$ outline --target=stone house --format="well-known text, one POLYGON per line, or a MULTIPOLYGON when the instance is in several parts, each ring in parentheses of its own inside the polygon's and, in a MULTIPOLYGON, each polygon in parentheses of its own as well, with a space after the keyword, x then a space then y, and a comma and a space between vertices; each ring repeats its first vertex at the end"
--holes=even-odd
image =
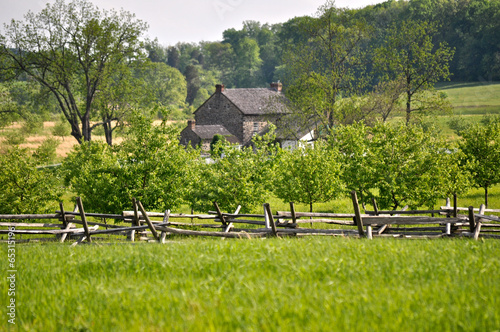
POLYGON ((264 132, 270 122, 276 124, 278 133, 281 119, 287 115, 286 100, 281 92, 282 88, 281 83, 271 83, 270 88, 255 88, 225 89, 224 85, 216 85, 216 91, 194 113, 194 120, 188 121, 188 125, 181 133, 180 143, 184 145, 201 146, 204 150, 208 150, 214 134, 224 135, 229 142, 244 146, 249 144, 254 135, 264 132))

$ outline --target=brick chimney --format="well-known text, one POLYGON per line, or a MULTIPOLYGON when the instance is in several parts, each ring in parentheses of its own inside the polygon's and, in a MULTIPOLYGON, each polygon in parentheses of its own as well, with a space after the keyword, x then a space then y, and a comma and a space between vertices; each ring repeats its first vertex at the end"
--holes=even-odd
POLYGON ((222 84, 218 84, 214 87, 216 87, 216 93, 220 94, 220 93, 224 92, 225 88, 226 87, 222 84))
POLYGON ((188 120, 188 127, 189 129, 194 131, 195 127, 195 120, 188 120))
POLYGON ((282 83, 278 81, 279 82, 272 82, 270 85, 271 89, 277 91, 277 92, 281 92, 282 90, 282 83))

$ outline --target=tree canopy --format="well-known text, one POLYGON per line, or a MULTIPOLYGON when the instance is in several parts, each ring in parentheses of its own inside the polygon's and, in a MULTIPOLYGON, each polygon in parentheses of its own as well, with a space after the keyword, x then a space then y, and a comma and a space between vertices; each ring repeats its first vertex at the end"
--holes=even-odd
POLYGON ((440 96, 434 92, 434 84, 439 81, 448 79, 450 75, 449 64, 455 52, 444 43, 440 43, 436 48, 432 39, 437 30, 436 26, 427 22, 409 21, 402 21, 398 25, 394 24, 389 30, 386 41, 375 51, 376 55, 375 62, 377 66, 382 72, 383 79, 390 81, 397 81, 401 82, 400 88, 405 100, 406 123, 410 123, 410 117, 413 112, 435 109, 437 105, 436 101, 440 96), (436 94, 430 101, 426 98, 429 93, 436 94))
POLYGON ((130 63, 143 57, 141 36, 147 28, 147 24, 135 18, 133 14, 123 11, 101 11, 90 2, 83 0, 77 0, 67 3, 62 0, 57 0, 54 4, 49 4, 39 13, 27 12, 24 21, 13 21, 5 27, 5 32, 0 37, 0 57, 2 58, 0 71, 17 75, 24 73, 50 91, 56 99, 60 109, 71 126, 71 134, 80 142, 91 140, 91 133, 96 124, 90 125, 96 95, 106 81, 115 67, 130 63))
POLYGON ((464 130, 460 132, 463 138, 459 142, 459 146, 464 155, 460 160, 462 167, 468 170, 471 174, 473 181, 473 185, 479 188, 484 188, 485 194, 485 204, 488 205, 488 189, 493 185, 500 183, 500 174, 499 170, 500 160, 500 121, 497 119, 483 126, 478 124, 469 126, 464 130))

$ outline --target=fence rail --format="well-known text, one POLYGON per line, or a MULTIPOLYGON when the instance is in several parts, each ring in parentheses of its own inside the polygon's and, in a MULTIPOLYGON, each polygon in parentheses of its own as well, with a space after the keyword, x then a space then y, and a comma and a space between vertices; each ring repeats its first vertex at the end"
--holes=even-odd
POLYGON ((133 200, 134 211, 125 211, 120 214, 85 213, 81 199, 77 197, 75 209, 71 212, 65 211, 61 202, 60 210, 53 214, 36 214, 0 215, 0 220, 13 220, 13 222, 0 222, 0 234, 39 235, 55 235, 58 240, 63 243, 68 236, 79 238, 73 245, 86 241, 91 242, 94 235, 113 234, 127 237, 129 241, 135 241, 136 233, 140 235, 139 239, 164 243, 168 234, 228 238, 243 238, 320 235, 325 236, 348 236, 372 238, 377 237, 404 237, 408 238, 423 237, 429 238, 452 237, 471 237, 475 239, 482 237, 500 238, 496 233, 500 233, 500 217, 484 214, 488 212, 500 212, 500 210, 486 209, 483 204, 479 209, 458 207, 456 195, 453 207, 447 199, 447 205, 437 210, 407 210, 407 206, 401 210, 386 211, 378 209, 375 201, 373 201, 374 210, 361 213, 356 194, 351 192, 354 213, 320 213, 296 212, 294 203, 290 203, 290 211, 278 211, 274 215, 269 204, 263 204, 263 214, 240 214, 238 209, 232 213, 225 213, 220 210, 218 203, 214 202, 215 211, 210 211, 206 214, 176 214, 167 210, 163 213, 145 211, 140 201, 133 200), (299 226, 306 224, 321 224, 342 226, 338 228, 308 228, 299 226), (57 219, 59 223, 34 223, 14 222, 18 220, 48 220, 57 219), (112 219, 132 225, 120 225, 105 223, 112 219), (209 231, 192 230, 185 229, 192 227, 213 229, 209 231), (101 218, 104 222, 87 221, 88 217, 101 218), (177 222, 170 219, 191 219, 191 222, 177 222), (249 228, 236 228, 235 224, 253 226, 249 228), (211 224, 194 222, 195 219, 203 221, 210 220, 211 224), (468 215, 459 215, 457 211, 467 211, 468 215), (152 220, 159 217, 162 220, 152 220))

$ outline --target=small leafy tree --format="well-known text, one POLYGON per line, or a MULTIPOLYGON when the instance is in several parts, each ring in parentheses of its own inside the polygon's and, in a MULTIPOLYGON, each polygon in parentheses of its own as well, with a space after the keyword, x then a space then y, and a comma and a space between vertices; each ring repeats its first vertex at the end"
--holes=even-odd
POLYGON ((348 189, 358 191, 361 201, 369 203, 371 197, 376 198, 380 207, 396 209, 407 204, 411 207, 433 206, 438 198, 442 198, 453 193, 460 193, 467 189, 468 185, 466 176, 456 165, 461 154, 449 148, 444 144, 435 132, 428 130, 424 130, 420 125, 409 125, 380 123, 371 128, 358 123, 355 127, 338 127, 332 137, 331 143, 339 148, 342 162, 345 168, 344 177, 348 189))
POLYGON ((284 201, 289 202, 296 202, 308 204, 312 213, 314 203, 325 202, 340 196, 343 192, 343 184, 341 180, 341 165, 336 154, 333 149, 326 149, 326 145, 321 141, 316 141, 313 145, 309 145, 303 148, 298 148, 292 151, 286 150, 281 153, 280 163, 275 172, 274 191, 276 195, 284 201))
POLYGON ((39 160, 35 157, 26 149, 22 149, 17 147, 12 147, 5 153, 0 155, 0 185, 2 189, 2 193, 0 196, 0 213, 5 214, 28 214, 54 212, 61 197, 61 190, 58 178, 51 170, 37 169, 39 160))
POLYGON ((59 145, 59 141, 56 139, 52 137, 47 137, 42 143, 36 150, 33 155, 38 159, 40 163, 44 163, 45 164, 53 162, 56 159, 57 155, 57 148, 59 145))
POLYGON ((216 157, 220 157, 223 151, 223 145, 227 145, 225 143, 226 140, 224 136, 219 134, 215 134, 217 135, 214 135, 210 144, 210 152, 212 156, 216 157), (219 144, 220 141, 223 144, 219 144))
POLYGON ((329 143, 332 149, 337 149, 339 153, 339 160, 342 165, 342 181, 345 185, 348 192, 355 190, 358 194, 360 201, 364 202, 368 202, 371 196, 371 182, 370 177, 374 171, 368 165, 370 142, 368 132, 369 128, 362 122, 344 126, 339 126, 333 129, 329 138, 329 143))
POLYGON ((129 134, 121 144, 115 147, 111 147, 103 143, 97 142, 87 143, 77 147, 66 159, 63 164, 66 182, 71 185, 74 191, 85 199, 89 211, 119 213, 124 210, 133 208, 131 201, 134 197, 142 202, 145 208, 165 210, 177 208, 182 202, 189 178, 189 164, 196 156, 194 150, 186 149, 178 144, 177 133, 176 129, 164 123, 158 126, 153 126, 151 118, 137 113, 131 118, 129 134))
POLYGON ((224 153, 215 157, 214 163, 201 165, 199 179, 192 189, 197 200, 199 209, 206 210, 212 208, 215 200, 224 211, 234 211, 238 205, 242 206, 242 212, 249 212, 265 202, 265 198, 270 194, 274 169, 277 163, 277 147, 271 143, 274 141, 274 129, 264 136, 255 136, 253 140, 253 146, 240 148, 226 144, 222 140, 215 146, 215 150, 223 149, 224 153))
POLYGON ((488 189, 493 185, 500 183, 500 174, 499 170, 500 160, 500 121, 491 121, 484 126, 476 125, 471 125, 461 131, 462 139, 458 144, 464 156, 460 159, 460 164, 463 168, 471 173, 474 186, 480 188, 484 188, 485 194, 485 205, 488 206, 488 189))
POLYGON ((51 132, 53 136, 61 137, 64 142, 65 137, 70 135, 71 131, 69 124, 63 119, 60 119, 60 120, 56 122, 51 132))

